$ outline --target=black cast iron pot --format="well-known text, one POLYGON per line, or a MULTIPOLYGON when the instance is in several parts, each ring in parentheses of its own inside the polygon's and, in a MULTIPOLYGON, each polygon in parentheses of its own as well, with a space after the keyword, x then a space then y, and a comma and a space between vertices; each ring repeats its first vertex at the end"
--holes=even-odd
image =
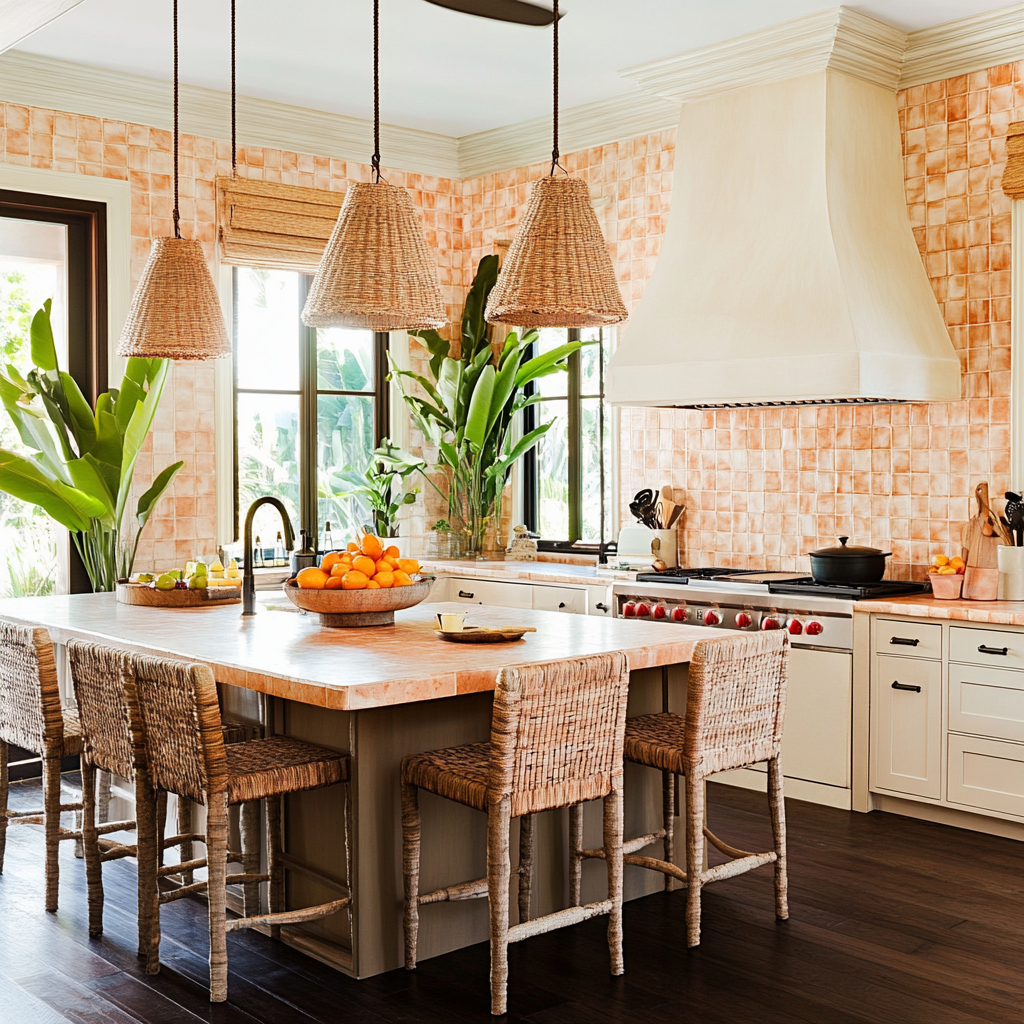
POLYGON ((848 537, 839 537, 840 545, 836 547, 821 548, 809 553, 812 576, 816 582, 834 584, 862 584, 879 582, 883 577, 885 570, 885 560, 892 552, 884 552, 879 549, 861 546, 847 546, 848 537))

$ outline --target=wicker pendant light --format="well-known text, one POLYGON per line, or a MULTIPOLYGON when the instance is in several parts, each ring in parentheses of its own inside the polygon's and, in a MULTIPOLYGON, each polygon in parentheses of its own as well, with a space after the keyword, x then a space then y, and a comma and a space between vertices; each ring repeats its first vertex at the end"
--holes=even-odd
POLYGON ((625 320, 628 314, 620 293, 613 266, 584 180, 569 177, 559 163, 558 128, 558 55, 559 3, 554 0, 553 149, 550 175, 536 182, 531 191, 528 207, 511 243, 496 284, 490 294, 485 313, 486 320, 521 327, 589 327, 608 326, 625 320), (555 176, 559 168, 565 176, 555 176))
POLYGON ((201 241, 181 238, 179 225, 178 34, 178 0, 173 1, 174 80, 173 174, 174 202, 173 210, 174 236, 155 239, 119 340, 117 354, 121 356, 183 360, 204 360, 231 354, 231 344, 201 241))
POLYGON ((379 0, 374 0, 373 26, 374 44, 374 152, 371 163, 375 177, 374 182, 350 184, 337 222, 323 254, 302 313, 302 321, 312 327, 345 327, 382 331, 444 327, 448 323, 439 285, 436 257, 427 244, 420 218, 406 189, 381 180, 379 142, 379 0))

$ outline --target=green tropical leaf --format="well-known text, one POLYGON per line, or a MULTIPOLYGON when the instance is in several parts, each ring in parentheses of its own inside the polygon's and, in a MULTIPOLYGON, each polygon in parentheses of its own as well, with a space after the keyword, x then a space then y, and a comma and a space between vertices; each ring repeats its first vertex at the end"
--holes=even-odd
POLYGON ((487 344, 488 334, 488 325, 484 318, 484 314, 488 297, 497 280, 499 269, 499 258, 495 255, 486 255, 481 260, 464 305, 461 328, 462 334, 463 358, 471 360, 475 357, 481 346, 487 344))
POLYGON ((551 351, 535 357, 522 364, 516 378, 516 387, 521 387, 530 381, 544 375, 549 371, 558 372, 558 364, 581 347, 581 342, 572 342, 557 347, 551 351))
POLYGON ((493 365, 488 364, 483 369, 475 386, 470 400, 465 429, 465 437, 469 443, 479 449, 483 446, 490 420, 491 404, 495 383, 495 371, 493 365))
POLYGON ((121 457, 117 507, 115 515, 117 524, 121 522, 137 458, 151 427, 167 376, 169 363, 161 359, 161 365, 149 379, 149 390, 144 401, 136 406, 125 432, 121 457))
POLYGON ((450 353, 450 342, 440 336, 436 330, 430 330, 409 331, 411 336, 416 337, 428 350, 431 354, 430 369, 436 380, 439 376, 441 363, 450 353))
POLYGON ((80 456, 90 451, 96 439, 96 426, 92 409, 79 388, 77 382, 67 373, 59 371, 60 378, 67 401, 70 425, 80 456))
POLYGON ((104 507, 104 514, 93 517, 103 519, 104 524, 112 528, 115 508, 114 498, 95 461, 87 456, 67 463, 67 470, 76 489, 101 501, 104 507))
POLYGON ((459 398, 459 392, 463 370, 462 363, 447 356, 442 362, 437 391, 443 402, 449 418, 454 421, 458 420, 459 398))
POLYGON ((36 312, 32 320, 30 330, 30 348, 32 361, 35 367, 45 372, 57 370, 57 357, 50 319, 52 300, 48 298, 44 303, 42 308, 36 312))
POLYGON ((137 504, 136 517, 140 531, 145 525, 160 499, 184 464, 183 460, 167 467, 156 477, 151 485, 139 499, 137 504))
POLYGON ((72 531, 82 531, 89 528, 90 520, 104 515, 105 509, 102 501, 51 477, 38 463, 0 448, 0 489, 22 500, 38 506, 54 519, 72 531))

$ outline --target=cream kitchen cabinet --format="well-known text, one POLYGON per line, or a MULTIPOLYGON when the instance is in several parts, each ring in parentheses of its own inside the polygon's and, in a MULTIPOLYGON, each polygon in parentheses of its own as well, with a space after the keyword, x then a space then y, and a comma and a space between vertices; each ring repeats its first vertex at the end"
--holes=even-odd
POLYGON ((490 605, 517 608, 529 608, 579 614, 612 615, 613 609, 609 586, 571 586, 540 583, 529 581, 517 582, 462 576, 440 576, 430 594, 430 601, 490 605))

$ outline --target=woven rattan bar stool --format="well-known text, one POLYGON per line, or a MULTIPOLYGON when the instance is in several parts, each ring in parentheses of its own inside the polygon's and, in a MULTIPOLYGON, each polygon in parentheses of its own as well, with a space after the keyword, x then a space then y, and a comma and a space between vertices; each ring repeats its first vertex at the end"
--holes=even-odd
MULTIPOLYGON (((630 718, 626 724, 624 759, 664 771, 664 827, 654 833, 624 841, 624 862, 665 873, 667 890, 676 878, 687 884, 687 942, 690 947, 700 944, 701 889, 705 885, 774 862, 776 917, 788 919, 786 844, 783 781, 780 758, 785 709, 789 650, 788 635, 784 630, 744 634, 698 642, 689 667, 686 715, 664 713, 630 718), (706 777, 719 772, 766 762, 768 769, 768 798, 775 849, 762 853, 749 853, 726 844, 704 826, 706 777), (673 864, 673 821, 675 776, 686 777, 686 871, 673 864), (704 870, 704 838, 731 859, 704 870), (664 844, 664 860, 636 855, 637 851, 660 839, 664 844)), ((588 857, 604 855, 604 851, 582 850, 582 829, 577 818, 570 822, 571 855, 574 867, 570 890, 578 902, 580 861, 588 857)))
POLYGON ((53 648, 47 630, 40 628, 28 628, 0 618, 0 873, 3 869, 8 824, 43 824, 45 837, 45 909, 51 913, 58 910, 59 866, 59 842, 68 840, 82 841, 82 831, 61 828, 60 812, 75 812, 81 820, 82 801, 62 802, 61 762, 63 757, 80 756, 82 749, 81 729, 77 711, 61 706, 53 648), (42 757, 44 805, 42 810, 14 811, 8 809, 9 789, 9 747, 11 743, 42 757))
POLYGON ((416 967, 419 909, 422 904, 482 897, 489 899, 491 959, 491 1014, 506 1013, 509 943, 605 914, 609 915, 608 936, 612 975, 623 974, 621 922, 622 886, 622 749, 629 673, 625 657, 619 652, 518 669, 506 668, 499 672, 495 694, 490 742, 432 751, 405 757, 401 768, 402 798, 405 950, 407 970, 416 967), (575 805, 604 797, 604 843, 608 851, 608 898, 597 902, 571 907, 530 921, 529 906, 532 863, 532 813, 575 805), (419 894, 421 827, 418 799, 419 788, 487 813, 487 878, 419 894), (509 927, 510 822, 521 817, 519 923, 509 927))
MULTIPOLYGON (((266 925, 277 936, 282 925, 316 920, 350 908, 351 901, 347 874, 342 899, 300 910, 284 911, 284 861, 280 805, 285 794, 347 782, 350 773, 348 756, 283 736, 225 745, 214 679, 208 666, 127 654, 121 656, 121 681, 131 736, 139 825, 139 933, 148 973, 159 973, 160 905, 193 893, 208 893, 210 945, 210 1000, 217 1003, 227 1000, 227 931, 266 925), (207 856, 182 865, 158 866, 160 842, 154 843, 157 792, 169 792, 207 806, 206 834, 169 837, 162 846, 178 845, 185 840, 204 842, 207 856), (228 849, 228 806, 267 801, 269 871, 227 875, 228 859, 250 859, 228 849), (270 913, 227 920, 226 887, 231 884, 255 885, 269 881, 270 913), (187 869, 193 871, 206 867, 208 879, 161 892, 158 879, 187 869), (142 850, 143 834, 151 845, 142 850)), ((112 652, 77 641, 71 645, 78 663, 108 659, 112 652)), ((86 847, 87 858, 95 858, 95 848, 86 847)))

